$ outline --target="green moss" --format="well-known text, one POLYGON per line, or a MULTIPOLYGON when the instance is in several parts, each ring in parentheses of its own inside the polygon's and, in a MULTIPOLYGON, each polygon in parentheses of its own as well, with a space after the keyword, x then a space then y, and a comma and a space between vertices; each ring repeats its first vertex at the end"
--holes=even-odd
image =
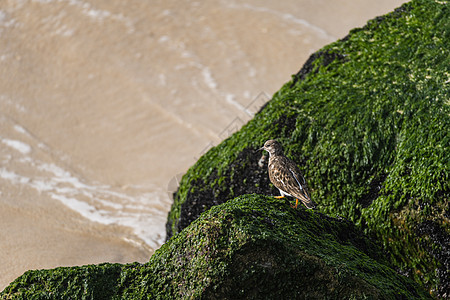
POLYGON ((116 294, 117 286, 117 279, 122 269, 122 265, 116 264, 103 264, 99 265, 92 265, 80 267, 63 267, 50 270, 40 270, 28 271, 23 275, 9 285, 0 295, 2 299, 109 299, 116 294))
POLYGON ((203 298, 208 299, 262 299, 299 299, 427 299, 427 294, 410 280, 400 275, 385 265, 384 257, 379 247, 365 237, 348 221, 334 219, 312 211, 292 209, 285 201, 258 195, 245 195, 211 209, 156 251, 148 263, 123 265, 109 264, 28 272, 9 285, 0 295, 4 299, 175 299, 203 298))
POLYGON ((443 239, 447 238, 450 230, 448 218, 450 159, 448 127, 450 129, 450 50, 450 8, 448 1, 414 0, 393 13, 371 21, 363 28, 353 30, 347 37, 325 47, 314 57, 307 69, 281 88, 261 112, 238 132, 204 155, 183 177, 168 219, 169 232, 176 233, 189 223, 180 225, 180 206, 191 198, 214 195, 203 204, 204 209, 238 195, 238 191, 252 191, 255 187, 254 181, 233 181, 245 174, 248 179, 252 176, 248 166, 256 156, 239 157, 244 151, 260 148, 267 139, 277 138, 283 145, 288 156, 298 163, 304 173, 312 192, 312 197, 322 213, 348 218, 367 233, 381 241, 390 255, 391 263, 431 289, 438 290, 448 276, 448 263, 445 259, 445 245, 440 245, 438 240, 431 241, 429 235, 420 233, 417 228, 430 221, 442 228, 443 239), (244 167, 234 166, 237 160, 244 167))

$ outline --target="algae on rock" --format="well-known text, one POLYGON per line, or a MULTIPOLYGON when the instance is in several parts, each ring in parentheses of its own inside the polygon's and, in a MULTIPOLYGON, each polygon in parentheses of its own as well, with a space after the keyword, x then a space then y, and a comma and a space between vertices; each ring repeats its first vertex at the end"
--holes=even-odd
POLYGON ((351 31, 347 37, 325 47, 315 54, 292 80, 283 86, 254 118, 239 131, 200 158, 182 179, 168 217, 167 228, 168 237, 178 233, 209 208, 245 193, 274 193, 268 180, 265 168, 257 165, 260 155, 253 152, 269 139, 277 139, 283 144, 286 154, 297 163, 304 174, 312 193, 312 197, 322 213, 344 216, 382 243, 390 255, 390 262, 403 273, 407 274, 426 286, 437 296, 446 297, 450 287, 449 246, 450 137, 450 4, 445 0, 413 0, 390 14, 370 21, 365 27, 351 31))
POLYGON ((301 209, 294 210, 285 201, 259 195, 245 195, 211 209, 156 251, 147 264, 109 264, 35 271, 29 271, 9 285, 0 295, 2 299, 199 299, 305 299, 426 299, 430 297, 417 284, 386 266, 383 254, 377 246, 364 236, 349 221, 334 219, 318 213, 301 209))

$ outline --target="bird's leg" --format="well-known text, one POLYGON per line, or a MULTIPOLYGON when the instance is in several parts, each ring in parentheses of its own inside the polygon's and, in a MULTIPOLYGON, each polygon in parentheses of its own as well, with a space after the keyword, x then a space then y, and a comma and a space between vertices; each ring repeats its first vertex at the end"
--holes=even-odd
POLYGON ((291 205, 291 207, 296 209, 298 206, 298 201, 300 200, 296 199, 296 203, 295 206, 291 205))
POLYGON ((286 196, 282 195, 280 196, 276 196, 273 198, 280 199, 281 199, 285 197, 286 196))

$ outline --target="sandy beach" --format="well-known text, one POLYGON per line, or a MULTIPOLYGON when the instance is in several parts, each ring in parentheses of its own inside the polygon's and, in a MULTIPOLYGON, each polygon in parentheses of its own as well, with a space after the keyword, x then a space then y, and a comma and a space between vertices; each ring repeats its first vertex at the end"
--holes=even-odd
POLYGON ((165 219, 171 204, 170 192, 176 187, 177 178, 187 170, 204 151, 217 144, 249 120, 261 105, 299 70, 308 57, 323 46, 345 36, 352 28, 362 26, 370 19, 391 11, 406 1, 395 0, 371 1, 367 0, 235 1, 197 1, 39 0, 10 0, 0 3, 0 291, 26 270, 107 262, 145 262, 165 240, 165 219))

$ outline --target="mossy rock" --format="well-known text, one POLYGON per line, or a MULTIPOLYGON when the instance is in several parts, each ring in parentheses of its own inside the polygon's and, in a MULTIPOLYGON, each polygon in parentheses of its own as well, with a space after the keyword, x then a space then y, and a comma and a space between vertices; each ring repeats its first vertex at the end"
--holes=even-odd
POLYGON ((265 166, 258 165, 262 153, 254 153, 267 139, 278 139, 284 147, 285 154, 296 162, 303 172, 311 190, 312 199, 319 204, 319 211, 326 214, 345 217, 380 242, 389 254, 390 263, 401 272, 414 278, 439 297, 448 297, 450 288, 449 220, 450 126, 450 6, 447 0, 413 0, 392 13, 372 20, 365 27, 353 30, 347 37, 329 45, 312 55, 300 72, 281 88, 257 115, 239 131, 205 154, 183 177, 169 214, 166 228, 168 237, 179 232, 210 207, 246 193, 277 194, 269 182, 265 166))
POLYGON ((210 299, 425 299, 430 297, 417 284, 386 266, 381 248, 370 241, 348 221, 330 218, 317 212, 291 208, 285 201, 259 195, 244 195, 208 211, 161 247, 146 264, 104 264, 92 266, 58 268, 51 270, 29 271, 9 285, 0 295, 1 299, 210 299))

